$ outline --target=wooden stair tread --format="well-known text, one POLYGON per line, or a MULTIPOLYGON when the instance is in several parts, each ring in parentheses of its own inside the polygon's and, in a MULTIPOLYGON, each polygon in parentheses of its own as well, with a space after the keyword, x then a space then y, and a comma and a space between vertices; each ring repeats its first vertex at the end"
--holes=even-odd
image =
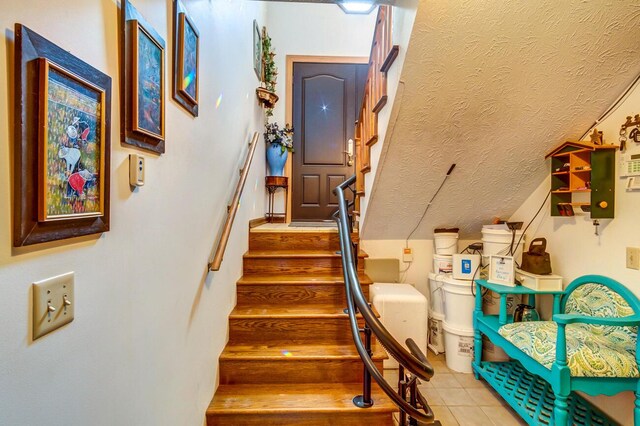
MULTIPOLYGON (((328 258, 326 257, 335 258, 340 258, 341 256, 337 251, 333 250, 251 250, 246 252, 244 256, 246 258, 328 258)), ((364 251, 359 251, 358 255, 360 258, 369 257, 364 251)))
MULTIPOLYGON (((259 318, 348 318, 348 315, 342 310, 347 306, 324 305, 320 304, 316 305, 312 304, 298 304, 294 305, 264 305, 236 306, 229 316, 230 319, 259 318)), ((373 312, 378 316, 378 313, 372 305, 373 312)))
MULTIPOLYGON (((300 360, 318 360, 341 359, 360 359, 354 344, 308 344, 284 343, 280 345, 227 345, 220 357, 221 360, 270 360, 279 359, 287 361, 300 360)), ((380 344, 374 342, 372 346, 373 355, 372 358, 376 360, 387 359, 386 353, 380 344)))
MULTIPOLYGON (((272 284, 284 285, 311 284, 338 284, 344 286, 344 277, 341 275, 335 275, 329 274, 325 275, 315 274, 311 275, 307 274, 283 274, 279 275, 255 275, 243 276, 236 284, 241 285, 272 284)), ((359 278, 361 284, 368 285, 374 283, 367 275, 361 275, 359 278)))
POLYGON ((258 226, 250 229, 250 233, 261 233, 284 234, 313 234, 322 233, 337 234, 338 232, 337 226, 335 227, 316 227, 310 228, 303 227, 271 228, 267 226, 258 226))
POLYGON ((375 402, 373 406, 364 410, 355 406, 352 402, 353 397, 362 393, 362 384, 331 384, 316 383, 295 385, 287 384, 263 384, 219 385, 215 395, 207 410, 207 414, 227 414, 236 413, 248 415, 253 414, 260 414, 300 412, 305 413, 351 412, 358 413, 368 412, 389 413, 397 411, 395 406, 375 385, 372 389, 372 394, 375 402))

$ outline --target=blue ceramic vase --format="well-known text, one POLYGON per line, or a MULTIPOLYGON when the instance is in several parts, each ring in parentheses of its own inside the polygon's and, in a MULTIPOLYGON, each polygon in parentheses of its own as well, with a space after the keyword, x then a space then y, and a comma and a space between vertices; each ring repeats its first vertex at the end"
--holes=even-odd
POLYGON ((286 163, 288 152, 285 148, 283 153, 282 150, 281 145, 272 143, 267 146, 266 150, 266 154, 269 173, 269 176, 284 176, 284 167, 286 163))

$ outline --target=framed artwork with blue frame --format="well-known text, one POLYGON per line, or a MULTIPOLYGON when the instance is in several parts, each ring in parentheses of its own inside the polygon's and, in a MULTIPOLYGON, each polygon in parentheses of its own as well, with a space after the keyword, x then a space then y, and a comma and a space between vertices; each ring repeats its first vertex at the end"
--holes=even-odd
POLYGON ((160 154, 165 153, 165 42, 160 36, 128 0, 123 0, 121 7, 121 28, 123 44, 123 49, 121 96, 121 139, 123 144, 131 145, 160 154))
POLYGON ((174 40, 173 95, 174 100, 196 118, 198 116, 199 104, 199 82, 200 78, 199 69, 199 31, 180 0, 174 0, 174 40))

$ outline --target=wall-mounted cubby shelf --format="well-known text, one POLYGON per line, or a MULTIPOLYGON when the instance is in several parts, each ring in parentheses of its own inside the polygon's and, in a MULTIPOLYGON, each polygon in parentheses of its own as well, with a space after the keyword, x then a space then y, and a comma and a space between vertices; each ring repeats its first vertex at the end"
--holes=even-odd
POLYGON ((589 212, 593 219, 614 218, 615 196, 615 151, 618 147, 614 145, 596 145, 588 142, 566 141, 545 156, 551 159, 551 216, 574 216, 573 208, 577 207, 589 212))

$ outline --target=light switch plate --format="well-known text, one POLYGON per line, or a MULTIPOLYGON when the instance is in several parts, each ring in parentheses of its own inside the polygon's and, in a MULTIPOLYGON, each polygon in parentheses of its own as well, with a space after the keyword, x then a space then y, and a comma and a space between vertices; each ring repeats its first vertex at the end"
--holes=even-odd
POLYGON ((640 270, 640 248, 630 247, 626 247, 626 268, 640 270))
POLYGON ((68 273, 33 283, 32 300, 33 324, 33 341, 56 329, 72 321, 74 317, 74 272, 68 273))

